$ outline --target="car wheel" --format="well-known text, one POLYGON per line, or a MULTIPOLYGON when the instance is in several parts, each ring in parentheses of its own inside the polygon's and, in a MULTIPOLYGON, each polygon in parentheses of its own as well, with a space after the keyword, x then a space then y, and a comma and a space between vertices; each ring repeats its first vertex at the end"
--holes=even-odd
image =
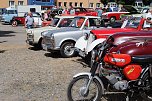
POLYGON ((62 44, 60 51, 61 55, 66 58, 74 56, 76 52, 75 53, 74 44, 73 42, 66 42, 62 44))
POLYGON ((116 19, 115 17, 111 17, 110 19, 110 23, 114 23, 116 19))
POLYGON ((43 43, 44 45, 43 38, 41 38, 38 43, 38 47, 39 49, 43 49, 43 43))
POLYGON ((12 21, 12 26, 15 27, 19 24, 18 23, 17 21, 12 21))

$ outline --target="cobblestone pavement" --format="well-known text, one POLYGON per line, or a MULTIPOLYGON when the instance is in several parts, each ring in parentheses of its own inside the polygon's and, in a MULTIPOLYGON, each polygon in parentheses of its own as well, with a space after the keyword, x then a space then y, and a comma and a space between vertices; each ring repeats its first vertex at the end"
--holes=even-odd
POLYGON ((88 71, 89 69, 83 67, 84 62, 79 57, 67 58, 61 58, 59 54, 52 54, 42 50, 37 50, 33 48, 25 43, 26 38, 25 29, 21 26, 16 27, 12 27, 9 25, 1 25, 0 23, 0 101, 67 101, 67 97, 66 93, 67 91, 67 87, 73 75, 83 71, 88 71))

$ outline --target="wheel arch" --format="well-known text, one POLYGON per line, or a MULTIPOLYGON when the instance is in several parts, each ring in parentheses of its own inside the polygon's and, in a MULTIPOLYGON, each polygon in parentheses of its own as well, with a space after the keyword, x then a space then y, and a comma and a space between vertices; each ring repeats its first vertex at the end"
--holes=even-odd
POLYGON ((63 41, 60 43, 60 49, 62 45, 66 42, 71 42, 75 44, 77 42, 73 39, 67 39, 63 41))

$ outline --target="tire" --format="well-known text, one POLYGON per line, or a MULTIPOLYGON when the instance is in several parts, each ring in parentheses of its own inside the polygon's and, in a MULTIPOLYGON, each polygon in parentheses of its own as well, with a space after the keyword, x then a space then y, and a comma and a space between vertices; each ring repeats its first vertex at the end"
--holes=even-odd
POLYGON ((110 24, 116 23, 115 22, 116 18, 115 17, 111 17, 110 20, 110 24))
POLYGON ((38 43, 38 47, 36 48, 43 49, 43 38, 41 38, 38 43))
POLYGON ((143 80, 144 78, 146 85, 147 83, 149 84, 145 86, 148 87, 146 86, 150 86, 150 89, 149 90, 144 92, 145 93, 141 93, 143 94, 141 95, 144 100, 145 101, 152 101, 152 92, 151 94, 152 90, 152 78, 149 77, 149 73, 148 72, 144 75, 143 80), (148 81, 149 82, 147 82, 147 81, 148 81))
POLYGON ((75 53, 74 47, 74 43, 72 42, 66 42, 62 44, 60 51, 62 57, 67 58, 74 56, 76 52, 75 53), (72 48, 73 48, 73 49, 72 50, 72 48))
POLYGON ((13 22, 12 20, 12 26, 14 27, 18 26, 18 22, 14 20, 13 22))
POLYGON ((102 92, 101 90, 101 86, 99 82, 95 79, 92 80, 90 85, 89 88, 89 92, 88 90, 87 95, 83 95, 83 91, 84 91, 86 85, 82 85, 85 83, 86 83, 86 81, 88 82, 89 77, 87 76, 79 76, 75 78, 70 82, 70 83, 68 87, 67 96, 68 96, 68 100, 71 101, 100 101, 101 99, 102 92), (90 87, 93 86, 93 84, 96 89, 95 90, 95 95, 94 92, 90 94, 93 94, 93 96, 89 96, 91 91, 95 89, 93 89, 90 87), (77 83, 79 87, 76 86, 76 88, 77 92, 73 94, 74 87, 77 83), (74 96, 78 97, 78 99, 73 99, 74 96), (83 80, 85 81, 82 83, 78 82, 80 81, 83 80))

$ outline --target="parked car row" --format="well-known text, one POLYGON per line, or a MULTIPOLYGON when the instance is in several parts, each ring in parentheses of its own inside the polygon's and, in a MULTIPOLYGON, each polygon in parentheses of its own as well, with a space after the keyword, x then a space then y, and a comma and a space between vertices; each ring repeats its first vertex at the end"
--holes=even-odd
POLYGON ((55 52, 57 51, 61 53, 62 57, 71 57, 76 55, 77 52, 81 57, 86 58, 84 57, 90 56, 91 51, 96 48, 97 45, 101 43, 110 35, 112 35, 119 32, 138 32, 144 30, 151 30, 152 28, 144 28, 144 26, 145 18, 139 17, 133 17, 124 21, 122 25, 116 26, 120 28, 118 28, 107 26, 105 24, 101 18, 96 16, 56 16, 52 22, 52 24, 50 26, 46 27, 30 29, 27 30, 27 43, 33 46, 41 48, 49 52, 55 52))
MULTIPOLYGON (((38 46, 38 47, 48 51, 50 52, 59 51, 63 57, 71 57, 75 55, 76 54, 74 46, 77 40, 85 34, 90 32, 91 30, 96 29, 108 27, 112 28, 109 26, 111 25, 106 25, 100 17, 94 16, 56 16, 53 20, 51 25, 47 27, 38 28, 30 29, 27 30, 27 43, 33 46, 38 46)), ((118 26, 111 26, 114 27, 119 27, 122 25, 120 24, 116 25, 118 26)))

